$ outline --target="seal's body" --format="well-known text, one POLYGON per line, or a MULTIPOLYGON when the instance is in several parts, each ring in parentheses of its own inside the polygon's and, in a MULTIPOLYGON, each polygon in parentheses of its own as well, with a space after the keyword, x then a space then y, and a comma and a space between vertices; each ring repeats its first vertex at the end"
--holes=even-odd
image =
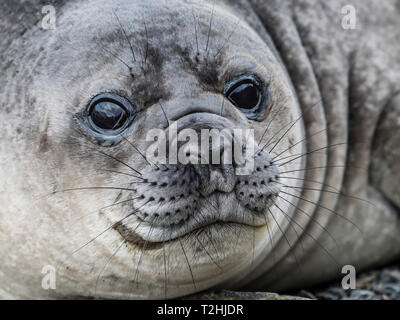
MULTIPOLYGON (((396 1, 333 1, 215 1, 121 1, 72 1, 55 3, 57 22, 55 31, 41 28, 41 1, 6 1, 1 4, 0 34, 1 58, 0 89, 2 141, 0 145, 0 255, 2 259, 0 294, 4 297, 50 297, 157 298, 182 296, 212 287, 281 290, 320 283, 340 276, 341 266, 349 264, 361 269, 390 262, 400 254, 399 192, 400 84, 400 10, 396 1), (169 136, 172 127, 181 132, 189 128, 198 133, 208 129, 225 130, 235 136, 233 129, 254 130, 254 142, 246 141, 245 152, 255 141, 255 151, 245 157, 245 164, 252 163, 252 170, 246 174, 238 174, 239 163, 179 163, 150 161, 146 156, 150 143, 146 138, 148 132, 157 129, 169 136), (356 29, 345 29, 342 24, 342 9, 346 4, 355 7, 356 29), (56 290, 45 290, 42 279, 49 280, 45 265, 56 268, 56 290)), ((210 148, 223 156, 229 152, 219 145, 210 148)))

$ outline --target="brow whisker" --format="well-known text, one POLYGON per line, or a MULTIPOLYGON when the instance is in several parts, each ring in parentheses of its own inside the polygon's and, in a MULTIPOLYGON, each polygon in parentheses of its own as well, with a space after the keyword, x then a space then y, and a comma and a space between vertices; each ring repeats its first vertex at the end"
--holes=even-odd
POLYGON ((136 59, 134 51, 132 44, 127 35, 126 31, 123 27, 121 22, 115 10, 113 8, 113 12, 116 19, 118 23, 121 30, 122 30, 123 34, 129 45, 132 55, 133 61, 136 62, 136 59))

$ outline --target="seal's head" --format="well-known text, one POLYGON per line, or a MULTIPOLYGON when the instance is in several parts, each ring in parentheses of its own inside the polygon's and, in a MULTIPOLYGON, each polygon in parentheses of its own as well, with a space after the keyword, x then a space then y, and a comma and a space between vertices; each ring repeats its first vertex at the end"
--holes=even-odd
MULTIPOLYGON (((220 2, 190 1, 120 1, 116 3, 98 0, 65 4, 59 17, 57 30, 41 33, 41 51, 31 72, 35 75, 28 88, 31 127, 25 131, 30 143, 23 152, 39 155, 31 165, 30 175, 24 177, 25 192, 33 195, 55 193, 25 205, 24 214, 36 215, 41 224, 30 250, 37 253, 37 269, 42 264, 60 265, 57 294, 109 297, 159 298, 181 296, 218 285, 233 286, 250 273, 267 257, 274 242, 281 238, 293 211, 285 201, 296 203, 296 199, 280 195, 281 185, 287 183, 282 173, 300 167, 301 157, 294 164, 288 159, 303 152, 303 132, 298 105, 283 67, 266 37, 253 29, 250 22, 220 2), (225 132, 239 148, 227 148, 216 138, 203 150, 204 133, 212 129, 225 132), (209 162, 179 161, 190 158, 195 139, 204 155, 210 155, 209 162), (172 155, 173 144, 187 132, 194 132, 189 143, 177 142, 177 162, 172 155), (164 132, 166 147, 154 153, 154 135, 149 137, 149 132, 158 132, 158 142, 162 142, 164 132), (240 165, 234 151, 245 157, 240 165), (239 139, 239 128, 246 134, 247 139, 239 139), (221 156, 221 161, 213 162, 215 154, 221 156), (164 163, 159 159, 164 150, 166 155, 164 163), (45 252, 38 248, 46 244, 45 252), (171 134, 175 129, 178 138, 171 134)), ((39 225, 26 223, 25 230, 35 233, 39 225)), ((42 276, 32 271, 31 278, 42 276)))

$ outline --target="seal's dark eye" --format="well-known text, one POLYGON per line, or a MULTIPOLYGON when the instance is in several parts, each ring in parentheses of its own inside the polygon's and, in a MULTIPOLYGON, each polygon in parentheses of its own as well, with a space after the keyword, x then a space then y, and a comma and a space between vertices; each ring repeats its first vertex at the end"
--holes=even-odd
POLYGON ((124 133, 128 130, 132 123, 135 115, 135 109, 132 103, 127 99, 119 95, 112 93, 104 93, 98 95, 91 99, 84 111, 76 115, 81 127, 85 133, 95 138, 98 143, 104 145, 112 145, 118 142, 122 137, 124 133))
POLYGON ((105 130, 115 130, 121 128, 127 120, 127 112, 124 107, 120 105, 114 101, 110 100, 104 100, 98 102, 91 108, 89 116, 93 124, 100 129, 105 130))
POLYGON ((247 117, 251 119, 255 119, 259 113, 262 105, 263 95, 263 91, 261 87, 260 82, 255 76, 251 75, 246 75, 234 79, 226 84, 224 91, 225 96, 230 100, 230 102, 243 112, 247 117))

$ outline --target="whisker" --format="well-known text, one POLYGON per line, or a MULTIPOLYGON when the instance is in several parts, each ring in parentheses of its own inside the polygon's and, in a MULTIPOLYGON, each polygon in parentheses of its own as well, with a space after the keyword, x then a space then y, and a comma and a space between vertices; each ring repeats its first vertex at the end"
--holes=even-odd
POLYGON ((194 20, 195 35, 196 45, 197 51, 197 55, 201 54, 199 52, 199 44, 198 37, 197 24, 197 20, 194 13, 193 9, 192 8, 192 13, 194 20))
POLYGON ((312 180, 306 179, 293 177, 281 176, 280 177, 280 178, 285 179, 289 179, 300 180, 302 181, 314 183, 331 188, 336 191, 338 191, 340 190, 328 184, 321 182, 322 181, 312 180))
MULTIPOLYGON (((304 187, 292 186, 281 183, 277 181, 276 182, 280 184, 284 187, 286 188, 297 189, 305 190, 316 191, 322 192, 335 194, 339 195, 352 199, 358 200, 364 202, 373 206, 376 208, 376 206, 368 200, 353 196, 345 194, 341 192, 327 190, 315 188, 304 187)), ((294 190, 298 192, 300 191, 296 190, 294 190)))
POLYGON ((145 55, 144 64, 145 68, 147 65, 148 54, 149 48, 149 41, 148 30, 146 22, 144 16, 143 18, 145 31, 146 41, 145 55))
POLYGON ((135 282, 137 282, 137 279, 139 272, 140 265, 145 251, 150 240, 149 240, 154 229, 154 224, 158 218, 159 217, 156 217, 153 222, 152 222, 147 236, 144 244, 141 250, 141 251, 138 263, 136 268, 132 286, 131 290, 133 290, 133 285, 134 287, 135 282))
POLYGON ((164 292, 165 300, 167 297, 167 293, 168 279, 167 270, 166 259, 165 246, 165 242, 166 238, 165 235, 166 229, 164 229, 163 232, 163 239, 162 243, 163 251, 163 256, 164 274, 164 292))
POLYGON ((128 37, 126 32, 122 25, 122 24, 115 10, 113 8, 113 12, 118 23, 124 35, 124 36, 128 43, 132 54, 133 60, 135 63, 136 61, 136 59, 133 47, 131 42, 128 37))
POLYGON ((252 260, 251 264, 255 263, 254 262, 255 248, 255 228, 254 226, 255 218, 253 214, 252 218, 253 222, 252 231, 252 260))
POLYGON ((228 38, 226 38, 223 45, 218 49, 216 54, 214 55, 214 59, 215 59, 220 55, 222 51, 225 47, 227 43, 229 43, 230 40, 234 33, 235 33, 236 29, 241 21, 240 17, 235 24, 233 29, 229 35, 228 38))
POLYGON ((182 249, 185 259, 191 275, 191 277, 193 284, 194 289, 197 290, 195 280, 194 278, 192 269, 189 261, 185 250, 182 242, 180 238, 178 238, 178 240, 182 249))
POLYGON ((78 191, 82 191, 87 190, 85 191, 92 190, 112 190, 131 191, 136 191, 133 189, 128 188, 112 187, 78 187, 80 188, 75 188, 59 190, 54 191, 46 196, 50 196, 61 193, 68 192, 78 191))
POLYGON ((272 162, 273 161, 277 158, 291 149, 300 143, 306 140, 311 138, 312 137, 321 133, 327 131, 328 128, 326 128, 324 129, 319 131, 310 135, 310 136, 304 138, 294 144, 272 158, 272 162))
POLYGON ((302 251, 305 252, 305 250, 303 242, 299 235, 297 231, 294 227, 290 222, 293 221, 293 218, 289 217, 276 203, 275 201, 273 204, 273 205, 279 209, 283 214, 285 218, 288 222, 290 227, 291 227, 295 234, 298 242, 299 242, 302 248, 302 251))
MULTIPOLYGON (((144 154, 130 141, 125 137, 123 137, 124 140, 128 142, 128 144, 130 144, 134 150, 138 152, 141 156, 150 166, 153 165, 153 164, 149 162, 144 154)), ((159 168, 155 163, 154 166, 156 166, 159 170, 159 168)))
MULTIPOLYGON (((293 218, 289 220, 293 221, 292 222, 299 226, 304 233, 305 234, 309 236, 321 249, 334 261, 339 268, 340 264, 338 262, 328 250, 321 244, 309 233, 298 223, 293 218)), ((280 207, 275 204, 274 204, 285 216, 287 215, 280 207)), ((304 248, 303 246, 303 250, 304 252, 304 248)), ((302 243, 301 239, 300 242, 302 243)))
MULTIPOLYGON (((207 233, 205 233, 208 239, 213 247, 216 253, 217 257, 217 258, 221 260, 221 256, 220 258, 219 253, 213 240, 211 236, 206 232, 207 233)), ((199 211, 200 215, 204 218, 203 214, 200 208, 199 211)), ((198 222, 199 222, 195 217, 193 214, 193 218, 198 222)))
POLYGON ((273 116, 268 123, 266 128, 258 143, 258 144, 262 144, 261 143, 265 135, 268 131, 271 124, 272 124, 273 120, 275 120, 276 117, 281 111, 285 106, 286 105, 282 105, 274 114, 273 116))
POLYGON ((127 164, 121 160, 100 150, 98 150, 91 148, 92 149, 103 155, 112 159, 119 163, 120 163, 125 166, 137 173, 137 174, 142 175, 140 172, 131 166, 127 164))
POLYGON ((209 24, 209 29, 208 31, 207 40, 205 52, 207 53, 206 60, 206 61, 208 60, 209 52, 208 50, 209 46, 209 42, 212 29, 212 25, 214 14, 215 7, 215 3, 216 1, 214 0, 212 10, 210 19, 209 24))
POLYGON ((129 214, 115 223, 111 225, 111 226, 107 228, 99 234, 74 251, 72 252, 71 256, 91 243, 97 239, 106 232, 110 230, 120 223, 125 220, 129 217, 135 214, 139 209, 137 209, 137 210, 129 214))
POLYGON ((108 259, 105 264, 100 271, 98 275, 96 280, 95 291, 94 295, 96 296, 97 294, 98 283, 102 274, 109 264, 114 256, 115 256, 122 247, 127 241, 128 240, 124 239, 113 253, 108 259))
POLYGON ((76 253, 87 246, 88 245, 93 242, 108 231, 110 230, 120 223, 125 220, 129 217, 133 215, 143 206, 147 204, 146 202, 145 204, 144 204, 136 210, 126 216, 110 226, 104 230, 96 236, 75 250, 69 255, 67 257, 61 264, 58 268, 58 269, 62 267, 65 263, 65 261, 69 259, 71 257, 76 253))
MULTIPOLYGON (((236 251, 238 244, 241 234, 241 232, 243 228, 243 226, 241 225, 239 225, 240 227, 237 233, 236 238, 237 239, 236 242, 234 251, 236 251)), ((238 211, 239 205, 241 203, 237 202, 236 212, 238 211)), ((242 218, 244 221, 244 214, 242 211, 242 218)))
MULTIPOLYGON (((274 149, 280 142, 285 136, 294 126, 299 120, 303 118, 303 117, 307 112, 311 110, 323 100, 321 98, 318 102, 312 105, 303 112, 302 112, 301 116, 296 119, 297 120, 292 121, 288 124, 282 127, 269 141, 273 140, 282 130, 288 126, 290 127, 284 132, 284 133, 278 140, 273 147, 269 152, 271 154, 274 149)), ((258 153, 261 153, 264 149, 270 145, 270 144, 271 143, 267 142, 258 153)))
MULTIPOLYGON (((274 264, 276 261, 276 255, 275 251, 273 251, 274 245, 273 247, 273 242, 271 232, 268 221, 267 220, 267 216, 266 218, 265 212, 263 212, 264 220, 265 220, 265 224, 266 224, 269 237, 271 249, 271 252, 273 252, 273 258, 274 264)), ((268 212, 267 213, 268 215, 268 212)))
POLYGON ((297 257, 292 249, 294 249, 293 248, 288 239, 286 235, 282 229, 279 223, 278 222, 269 207, 268 209, 269 213, 270 213, 273 218, 273 219, 277 225, 281 233, 285 239, 285 240, 289 246, 290 250, 290 251, 295 259, 295 260, 297 264, 299 269, 301 269, 300 264, 297 258, 297 257))
MULTIPOLYGON (((285 162, 282 164, 278 164, 279 167, 283 166, 305 156, 309 155, 317 151, 319 151, 330 148, 340 146, 349 144, 346 142, 342 142, 344 143, 340 143, 332 144, 328 146, 323 147, 315 149, 298 156, 285 162)), ((280 160, 282 160, 281 158, 280 160)))
POLYGON ((161 108, 165 118, 168 124, 168 126, 170 126, 170 122, 169 118, 168 118, 163 106, 160 101, 159 104, 161 108))
POLYGON ((312 201, 308 199, 298 196, 292 194, 284 191, 280 191, 285 194, 299 199, 309 203, 313 204, 330 212, 342 218, 353 225, 360 233, 362 236, 362 232, 361 230, 356 224, 346 217, 326 207, 312 201))
POLYGON ((321 227, 322 230, 327 233, 329 237, 333 240, 336 246, 338 246, 337 240, 334 238, 328 230, 328 229, 323 226, 318 220, 314 218, 309 214, 299 207, 300 206, 295 205, 291 202, 285 198, 279 195, 277 196, 280 198, 291 205, 292 206, 308 217, 320 227, 321 227))
POLYGON ((328 165, 326 166, 318 166, 314 167, 304 168, 293 170, 288 171, 280 172, 280 174, 292 173, 295 172, 313 170, 319 169, 334 168, 341 168, 345 169, 346 167, 349 168, 357 169, 366 171, 367 169, 359 167, 350 166, 346 165, 328 165))
MULTIPOLYGON (((106 263, 101 270, 97 278, 96 283, 95 295, 96 295, 98 284, 100 278, 102 274, 111 261, 112 259, 118 252, 127 241, 127 238, 125 238, 114 252, 110 257, 106 263)), ((141 221, 135 228, 134 230, 129 232, 128 236, 129 236, 135 232, 142 223, 144 221, 141 221)))
MULTIPOLYGON (((98 153, 115 161, 121 164, 130 169, 136 173, 140 175, 142 175, 141 172, 140 172, 134 168, 123 161, 113 156, 95 148, 87 146, 85 146, 86 149, 93 150, 93 151, 98 153)), ((74 131, 78 132, 79 134, 81 133, 77 130, 74 131)))
POLYGON ((102 45, 99 41, 95 40, 95 41, 100 48, 110 54, 120 62, 128 68, 130 72, 132 71, 132 67, 126 62, 122 59, 116 54, 102 45))
POLYGON ((116 206, 125 203, 133 201, 140 198, 141 197, 136 197, 138 198, 133 198, 126 200, 115 203, 111 205, 106 206, 94 211, 93 211, 86 215, 84 215, 81 217, 77 219, 78 220, 69 225, 69 229, 70 229, 80 221, 86 217, 87 217, 94 214, 99 213, 97 212, 116 206))
POLYGON ((205 247, 203 243, 200 240, 196 234, 195 236, 196 240, 197 240, 210 259, 222 272, 223 270, 223 268, 216 262, 208 251, 205 247))
POLYGON ((118 174, 125 175, 139 179, 144 180, 144 178, 131 174, 123 172, 113 170, 103 169, 98 168, 98 169, 95 170, 101 171, 113 173, 118 174))

